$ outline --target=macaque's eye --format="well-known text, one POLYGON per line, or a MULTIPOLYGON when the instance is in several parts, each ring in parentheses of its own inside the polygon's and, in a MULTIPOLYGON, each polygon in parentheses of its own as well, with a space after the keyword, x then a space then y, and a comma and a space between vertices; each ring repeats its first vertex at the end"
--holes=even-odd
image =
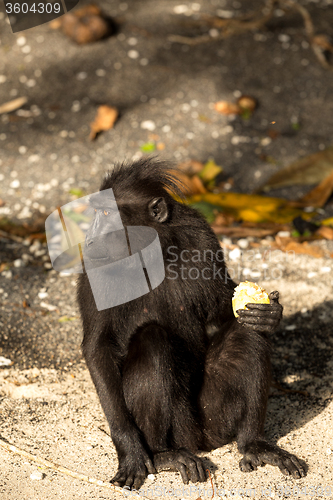
POLYGON ((94 210, 97 214, 97 209, 95 209, 94 210))
POLYGON ((104 210, 103 212, 105 216, 109 215, 110 213, 110 211, 104 210))

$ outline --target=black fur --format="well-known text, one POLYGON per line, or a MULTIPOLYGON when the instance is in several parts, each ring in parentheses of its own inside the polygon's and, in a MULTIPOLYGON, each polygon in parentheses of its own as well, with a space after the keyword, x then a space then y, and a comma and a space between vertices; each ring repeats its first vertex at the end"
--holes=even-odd
POLYGON ((166 271, 166 277, 160 286, 136 300, 105 310, 97 311, 87 276, 81 274, 78 285, 78 298, 84 329, 83 352, 108 422, 119 459, 119 469, 112 481, 118 485, 139 489, 148 473, 166 468, 180 471, 184 482, 205 480, 205 474, 201 460, 193 454, 199 450, 209 450, 222 446, 236 437, 239 449, 244 456, 240 463, 241 470, 249 471, 264 463, 276 464, 284 474, 290 474, 296 478, 304 476, 304 471, 297 458, 264 440, 263 431, 267 399, 270 383, 270 348, 267 334, 276 329, 282 314, 277 292, 271 294, 272 304, 264 307, 253 306, 236 320, 232 312, 231 301, 235 284, 228 275, 218 240, 205 220, 193 209, 177 201, 169 194, 169 190, 179 193, 177 181, 170 175, 167 164, 154 160, 141 160, 132 164, 115 167, 102 181, 101 191, 112 187, 124 226, 152 226, 158 233, 163 252, 166 271), (199 272, 199 279, 190 279, 188 274, 194 266, 199 272), (199 262, 184 261, 194 254, 203 256, 199 262), (189 250, 183 256, 180 260, 181 250, 189 250))

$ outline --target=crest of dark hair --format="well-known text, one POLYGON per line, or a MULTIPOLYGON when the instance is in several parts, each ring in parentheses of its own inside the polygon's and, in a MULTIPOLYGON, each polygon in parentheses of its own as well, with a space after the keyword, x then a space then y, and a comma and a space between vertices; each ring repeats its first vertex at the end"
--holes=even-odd
POLYGON ((115 191, 116 198, 120 198, 124 195, 128 195, 132 191, 134 186, 136 192, 146 193, 150 195, 153 193, 157 196, 161 195, 165 195, 166 191, 184 199, 185 187, 176 176, 176 170, 173 164, 153 157, 151 158, 144 158, 134 162, 125 162, 115 165, 113 169, 108 171, 100 187, 100 191, 111 188, 115 191))

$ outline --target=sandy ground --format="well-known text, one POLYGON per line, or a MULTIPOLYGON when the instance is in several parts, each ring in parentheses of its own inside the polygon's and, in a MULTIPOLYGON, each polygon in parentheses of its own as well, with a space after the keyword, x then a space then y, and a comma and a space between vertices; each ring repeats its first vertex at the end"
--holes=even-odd
MULTIPOLYGON (((283 476, 273 467, 267 466, 249 474, 242 473, 238 467, 240 456, 234 443, 205 455, 205 463, 211 472, 216 496, 251 496, 257 498, 284 496, 318 497, 331 495, 333 446, 332 431, 333 346, 332 319, 333 302, 331 260, 267 252, 267 247, 243 252, 242 259, 229 260, 230 268, 245 270, 254 257, 265 272, 265 279, 261 281, 267 290, 279 289, 285 309, 285 320, 272 339, 273 383, 269 403, 266 429, 267 437, 300 457, 307 464, 307 477, 298 481, 283 476)), ((55 311, 45 313, 39 304, 38 294, 30 304, 30 308, 19 307, 15 280, 27 287, 28 282, 22 278, 22 273, 29 273, 29 268, 20 270, 18 279, 11 280, 2 309, 16 326, 20 321, 14 321, 15 314, 24 319, 21 327, 32 332, 34 323, 39 332, 36 339, 41 345, 41 351, 35 350, 33 333, 24 336, 22 331, 17 332, 21 342, 10 341, 1 353, 16 360, 12 367, 3 367, 0 374, 1 439, 25 451, 79 473, 107 482, 116 471, 117 461, 115 450, 108 435, 108 428, 87 370, 82 362, 79 348, 81 331, 75 304, 68 307, 74 288, 73 279, 49 273, 41 284, 47 290, 49 303, 58 307, 55 311), (45 358, 50 334, 58 338, 57 346, 53 352, 53 363, 45 358), (66 315, 71 315, 72 321, 58 322, 66 315), (33 323, 27 314, 34 314, 33 323)), ((75 479, 0 448, 1 492, 6 500, 36 499, 121 498, 124 494, 75 479), (32 480, 31 473, 42 472, 42 480, 32 480)), ((149 498, 211 498, 210 484, 183 487, 178 473, 164 472, 145 482, 139 493, 149 498)), ((10 332, 10 327, 6 321, 4 330, 10 332)))

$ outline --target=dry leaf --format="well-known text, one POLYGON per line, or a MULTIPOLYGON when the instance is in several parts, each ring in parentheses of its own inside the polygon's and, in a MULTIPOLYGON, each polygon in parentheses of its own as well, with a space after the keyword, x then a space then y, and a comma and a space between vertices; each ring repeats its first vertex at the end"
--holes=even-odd
POLYGON ((178 169, 191 176, 192 175, 197 174, 204 168, 204 164, 201 162, 194 160, 188 160, 178 165, 178 169))
POLYGON ((333 240, 333 229, 329 227, 325 226, 321 226, 316 232, 317 235, 319 235, 328 240, 333 240))
POLYGON ((215 102, 214 109, 219 113, 227 115, 232 114, 240 114, 244 111, 243 110, 240 105, 226 101, 220 101, 216 103, 215 102))
POLYGON ((331 217, 320 221, 321 224, 325 226, 332 226, 333 228, 333 217, 331 217))
POLYGON ((205 202, 216 207, 220 207, 222 211, 233 216, 237 220, 259 223, 264 222, 272 222, 281 224, 290 223, 298 216, 302 215, 306 219, 311 218, 313 214, 309 213, 305 213, 300 209, 294 207, 292 203, 287 200, 281 198, 237 193, 222 192, 222 193, 209 193, 193 196, 188 199, 189 203, 205 202))
POLYGON ((267 191, 271 189, 286 186, 297 185, 295 184, 306 185, 317 184, 323 180, 333 172, 333 146, 325 150, 305 157, 300 159, 273 175, 258 191, 259 192, 263 190, 267 191))
POLYGON ((331 195, 333 191, 333 170, 332 173, 327 177, 317 186, 307 194, 299 200, 304 206, 309 206, 319 208, 325 205, 326 201, 328 200, 331 195))
POLYGON ((99 132, 108 130, 112 128, 118 116, 118 112, 116 108, 110 107, 106 105, 103 105, 98 108, 96 116, 94 121, 90 124, 91 130, 89 138, 91 140, 95 139, 99 132))
POLYGON ((21 97, 10 101, 1 105, 0 106, 0 114, 7 113, 9 113, 18 109, 22 107, 27 102, 27 98, 25 97, 21 97))
POLYGON ((260 229, 241 227, 243 226, 236 227, 220 226, 215 223, 211 226, 216 235, 224 235, 229 236, 233 238, 244 238, 251 237, 262 238, 266 236, 272 235, 276 233, 276 231, 267 229, 260 229))
POLYGON ((238 98, 237 103, 242 109, 243 110, 249 111, 252 113, 255 109, 257 106, 257 101, 253 97, 245 95, 242 95, 242 96, 238 98))
POLYGON ((185 187, 186 193, 189 196, 206 193, 207 191, 202 182, 200 178, 196 175, 190 177, 184 173, 175 171, 174 175, 180 180, 181 184, 185 187))
POLYGON ((205 164, 203 168, 199 174, 200 178, 204 183, 208 183, 214 180, 218 174, 220 174, 223 170, 224 169, 220 166, 216 165, 214 159, 209 159, 205 164))
POLYGON ((290 238, 281 238, 277 236, 276 241, 280 249, 286 252, 293 252, 297 254, 304 254, 317 258, 325 257, 323 251, 317 246, 311 245, 307 242, 300 243, 290 238))
POLYGON ((84 44, 97 41, 111 34, 112 30, 111 22, 102 13, 99 7, 93 4, 89 4, 73 12, 69 12, 59 19, 54 20, 51 24, 51 29, 56 29, 61 28, 64 34, 66 35, 78 44, 84 44))

